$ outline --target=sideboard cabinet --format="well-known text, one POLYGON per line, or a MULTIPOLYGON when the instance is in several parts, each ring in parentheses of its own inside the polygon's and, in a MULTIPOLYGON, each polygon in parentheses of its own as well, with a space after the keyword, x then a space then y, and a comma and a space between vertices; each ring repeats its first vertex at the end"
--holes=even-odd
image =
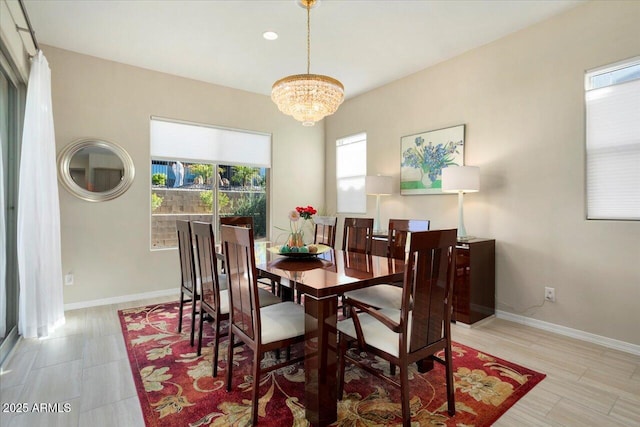
POLYGON ((495 314, 495 240, 489 239, 476 238, 468 241, 458 242, 457 247, 455 280, 454 287, 452 320, 469 325, 495 314))

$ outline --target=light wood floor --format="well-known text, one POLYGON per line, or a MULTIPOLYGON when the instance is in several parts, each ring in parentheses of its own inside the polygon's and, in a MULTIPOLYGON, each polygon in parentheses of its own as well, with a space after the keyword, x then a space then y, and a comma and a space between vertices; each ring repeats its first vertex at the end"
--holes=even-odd
MULTIPOLYGON (((39 403, 70 402, 71 412, 58 414, 26 414, 0 413, 0 426, 40 426, 81 427, 118 426, 129 427, 144 426, 116 310, 177 299, 163 298, 66 312, 66 325, 49 338, 41 340, 22 340, 2 368, 0 375, 0 399, 5 410, 5 403, 39 403)), ((544 373, 548 376, 496 422, 495 426, 640 426, 640 357, 498 319, 494 319, 479 327, 468 329, 453 325, 453 340, 544 373)))

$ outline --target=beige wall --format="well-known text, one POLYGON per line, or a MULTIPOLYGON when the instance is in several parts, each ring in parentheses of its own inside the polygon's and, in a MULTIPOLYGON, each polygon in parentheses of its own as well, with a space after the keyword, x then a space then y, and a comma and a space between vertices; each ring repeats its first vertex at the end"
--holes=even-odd
MULTIPOLYGON (((583 79, 585 70, 640 54, 640 2, 609 2, 590 2, 549 20, 348 101, 326 122, 327 196, 330 211, 335 209, 335 139, 361 131, 368 134, 368 173, 391 175, 399 189, 400 136, 466 123, 465 163, 481 167, 481 192, 465 196, 465 225, 469 234, 497 239, 497 309, 640 345, 640 222, 585 221, 584 86, 583 79), (557 302, 542 304, 544 286, 556 287, 557 302)), ((432 228, 457 227, 457 199, 455 195, 405 196, 396 194, 382 199, 381 214, 383 223, 391 217, 432 219, 432 228)), ((368 198, 368 216, 375 215, 375 200, 368 198)))
POLYGON ((112 201, 97 203, 82 201, 60 187, 63 272, 74 272, 75 284, 64 288, 65 304, 89 302, 96 300, 170 289, 178 289, 179 267, 177 250, 150 251, 150 176, 149 125, 150 116, 158 116, 272 134, 272 163, 271 200, 277 201, 270 207, 271 225, 284 226, 288 225, 287 212, 297 205, 323 205, 324 199, 324 131, 322 126, 306 128, 291 118, 280 113, 269 97, 195 81, 103 60, 51 47, 44 46, 43 50, 52 70, 52 94, 57 151, 73 140, 83 137, 95 137, 115 142, 127 150, 132 157, 136 170, 135 182, 124 195, 112 201))

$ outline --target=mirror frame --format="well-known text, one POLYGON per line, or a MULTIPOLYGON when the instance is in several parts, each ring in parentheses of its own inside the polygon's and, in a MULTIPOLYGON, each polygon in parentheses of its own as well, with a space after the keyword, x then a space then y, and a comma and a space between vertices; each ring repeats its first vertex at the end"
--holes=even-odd
POLYGON ((73 141, 61 150, 58 156, 58 177, 61 184, 73 195, 85 201, 96 202, 112 200, 126 192, 133 182, 135 174, 135 170, 133 162, 129 154, 121 147, 115 143, 100 139, 94 138, 84 138, 73 141), (119 157, 123 164, 124 168, 124 172, 121 181, 117 186, 110 190, 102 192, 93 192, 81 187, 72 179, 70 171, 70 164, 73 156, 83 149, 90 147, 97 147, 109 150, 119 157))

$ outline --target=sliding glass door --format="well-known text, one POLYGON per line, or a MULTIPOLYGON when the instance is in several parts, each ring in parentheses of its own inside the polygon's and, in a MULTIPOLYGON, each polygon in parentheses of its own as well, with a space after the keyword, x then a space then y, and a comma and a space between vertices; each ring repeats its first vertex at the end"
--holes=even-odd
POLYGON ((17 78, 5 56, 0 50, 0 140, 1 144, 0 161, 0 304, 0 363, 4 360, 17 340, 18 304, 18 295, 19 289, 17 271, 16 244, 16 224, 17 182, 22 122, 24 112, 25 90, 24 86, 17 78))

